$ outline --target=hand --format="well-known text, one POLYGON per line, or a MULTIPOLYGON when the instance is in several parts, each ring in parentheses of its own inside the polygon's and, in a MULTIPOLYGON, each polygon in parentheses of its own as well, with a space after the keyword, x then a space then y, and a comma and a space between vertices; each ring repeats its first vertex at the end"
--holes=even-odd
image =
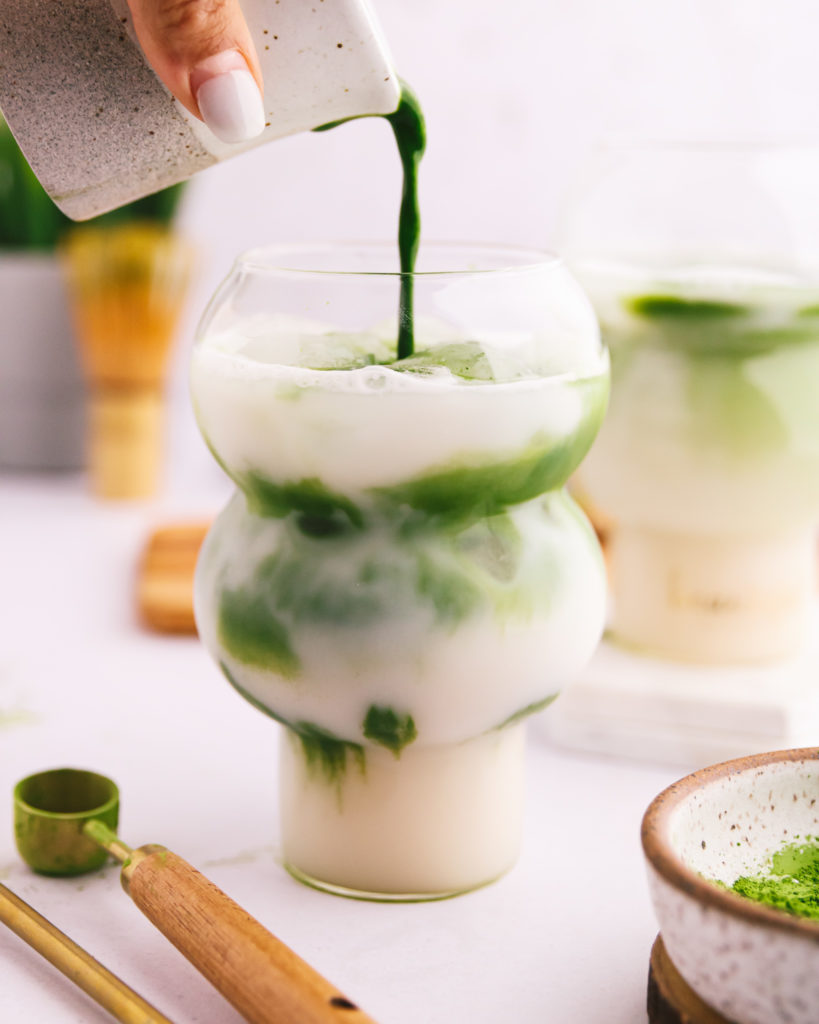
POLYGON ((265 125, 262 78, 257 54, 238 0, 128 0, 136 33, 146 57, 166 87, 191 113, 202 120, 222 141, 235 143, 245 141, 259 134, 265 125))

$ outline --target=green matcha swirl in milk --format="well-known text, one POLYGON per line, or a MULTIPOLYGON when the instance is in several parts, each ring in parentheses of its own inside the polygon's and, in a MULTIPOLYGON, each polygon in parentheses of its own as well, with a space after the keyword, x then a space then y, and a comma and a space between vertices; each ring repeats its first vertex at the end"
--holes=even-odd
MULTIPOLYGON (((403 172, 402 198, 399 216, 398 243, 401 276, 397 344, 397 359, 406 358, 414 354, 414 323, 413 276, 420 238, 420 216, 418 192, 418 167, 426 145, 425 122, 419 101, 407 84, 402 81, 399 104, 395 111, 387 115, 363 115, 368 116, 384 116, 391 126, 395 137, 403 172)), ((354 118, 329 123, 313 130, 326 131, 354 118)))

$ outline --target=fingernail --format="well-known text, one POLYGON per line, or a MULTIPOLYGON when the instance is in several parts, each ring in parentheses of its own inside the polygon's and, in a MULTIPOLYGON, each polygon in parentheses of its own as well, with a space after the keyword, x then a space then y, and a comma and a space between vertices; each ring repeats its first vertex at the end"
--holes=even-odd
POLYGON ((191 75, 191 83, 204 123, 222 142, 239 143, 253 138, 261 133, 265 126, 265 114, 262 95, 241 54, 237 51, 226 51, 201 63, 191 75))

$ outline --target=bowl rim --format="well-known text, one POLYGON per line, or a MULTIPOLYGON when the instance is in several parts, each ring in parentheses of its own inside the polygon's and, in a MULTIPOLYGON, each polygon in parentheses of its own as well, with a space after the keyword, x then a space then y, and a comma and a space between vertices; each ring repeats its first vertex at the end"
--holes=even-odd
POLYGON ((646 861, 664 881, 705 907, 720 911, 740 920, 799 935, 819 946, 819 921, 799 917, 751 900, 715 885, 684 864, 672 849, 667 837, 669 822, 674 810, 691 794, 718 779, 760 770, 771 764, 787 762, 796 763, 819 762, 819 747, 809 747, 776 751, 744 756, 700 769, 684 777, 665 789, 651 802, 642 819, 641 840, 646 861))

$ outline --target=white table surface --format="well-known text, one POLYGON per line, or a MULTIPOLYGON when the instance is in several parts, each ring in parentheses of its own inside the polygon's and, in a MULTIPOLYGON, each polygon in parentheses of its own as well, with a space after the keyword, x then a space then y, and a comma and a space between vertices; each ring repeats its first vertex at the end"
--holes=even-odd
MULTIPOLYGON (((528 749, 528 799, 523 856, 509 876, 483 890, 448 901, 411 905, 368 904, 322 894, 298 884, 279 865, 275 753, 278 727, 234 694, 194 638, 170 638, 146 632, 135 619, 134 580, 138 555, 152 527, 193 514, 213 514, 225 493, 223 486, 143 504, 100 504, 87 495, 83 477, 0 477, 0 879, 176 1022, 230 1023, 240 1018, 138 911, 120 888, 116 865, 74 880, 37 877, 20 862, 13 843, 11 790, 16 780, 31 772, 66 765, 95 769, 116 779, 121 791, 120 834, 131 846, 160 841, 192 862, 382 1024, 597 1024, 632 1024, 645 1019, 646 964, 657 929, 647 894, 639 837, 641 815, 652 797, 684 772, 678 767, 632 763, 560 751, 533 734, 528 749)), ((13 934, 0 926, 0 1021, 64 1024, 104 1022, 110 1018, 13 934)))

